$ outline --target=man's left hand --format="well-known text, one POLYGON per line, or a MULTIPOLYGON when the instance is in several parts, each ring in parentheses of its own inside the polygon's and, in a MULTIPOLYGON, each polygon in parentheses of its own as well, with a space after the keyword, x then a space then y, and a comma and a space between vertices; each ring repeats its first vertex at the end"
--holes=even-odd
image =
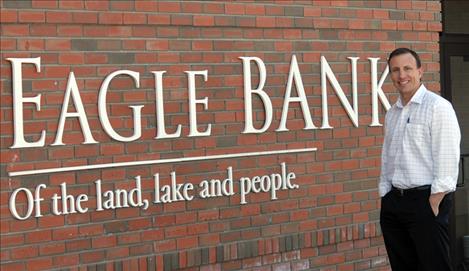
POLYGON ((443 192, 439 193, 431 194, 429 198, 429 202, 433 212, 435 216, 438 216, 439 210, 439 206, 445 195, 445 194, 446 193, 443 192))

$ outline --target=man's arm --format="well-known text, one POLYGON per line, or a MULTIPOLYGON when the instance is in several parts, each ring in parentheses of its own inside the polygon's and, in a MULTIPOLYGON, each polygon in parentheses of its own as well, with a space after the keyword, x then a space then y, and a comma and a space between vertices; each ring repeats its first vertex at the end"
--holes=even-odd
POLYGON ((460 130, 454 109, 450 103, 445 100, 441 102, 437 102, 432 113, 431 133, 432 155, 433 159, 434 177, 431 190, 431 194, 429 201, 435 215, 438 215, 438 209, 444 195, 455 190, 459 169, 460 143, 461 137, 460 130))
POLYGON ((386 115, 384 127, 384 140, 382 148, 381 159, 381 170, 379 184, 379 193, 380 197, 382 197, 388 193, 391 189, 392 184, 390 182, 386 177, 387 163, 387 149, 389 145, 389 135, 387 131, 388 123, 388 115, 386 115))

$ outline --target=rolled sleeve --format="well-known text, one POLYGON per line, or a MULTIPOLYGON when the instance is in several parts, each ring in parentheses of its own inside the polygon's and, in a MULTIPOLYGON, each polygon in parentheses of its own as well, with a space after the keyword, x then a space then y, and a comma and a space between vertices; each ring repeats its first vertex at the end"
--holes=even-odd
POLYGON ((434 176, 432 184, 431 193, 450 192, 455 191, 459 171, 460 145, 461 136, 459 127, 455 112, 451 104, 445 100, 441 100, 441 102, 437 103, 433 111, 432 117, 431 134, 432 142, 433 176, 434 176))

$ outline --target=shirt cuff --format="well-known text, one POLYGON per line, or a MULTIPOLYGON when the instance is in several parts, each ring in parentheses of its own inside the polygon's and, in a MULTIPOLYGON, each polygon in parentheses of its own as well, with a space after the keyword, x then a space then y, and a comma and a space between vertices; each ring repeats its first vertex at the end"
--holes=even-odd
POLYGON ((453 179, 453 178, 449 176, 442 179, 434 179, 433 183, 431 187, 431 194, 442 193, 442 192, 446 193, 453 192, 456 190, 456 186, 457 180, 453 179))

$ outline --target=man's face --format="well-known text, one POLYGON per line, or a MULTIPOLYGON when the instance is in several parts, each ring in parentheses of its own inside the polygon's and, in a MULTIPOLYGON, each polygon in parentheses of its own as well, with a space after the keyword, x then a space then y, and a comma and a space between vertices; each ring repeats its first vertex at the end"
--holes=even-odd
POLYGON ((393 56, 389 63, 391 75, 391 79, 394 85, 404 99, 406 104, 421 85, 420 81, 423 73, 422 67, 418 68, 417 67, 416 59, 409 53, 393 56))

